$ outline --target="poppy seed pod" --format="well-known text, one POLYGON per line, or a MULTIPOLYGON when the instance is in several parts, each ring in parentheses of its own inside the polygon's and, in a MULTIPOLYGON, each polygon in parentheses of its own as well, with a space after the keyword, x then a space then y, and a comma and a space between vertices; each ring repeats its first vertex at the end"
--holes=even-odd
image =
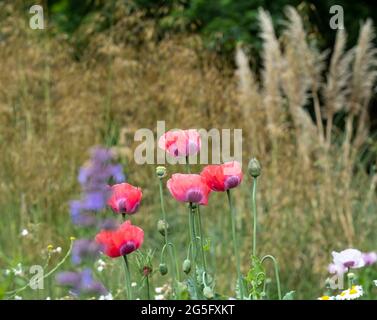
POLYGON ((165 177, 166 175, 166 167, 162 166, 157 166, 156 169, 156 173, 157 177, 161 179, 165 177))
POLYGON ((189 274, 191 270, 191 261, 189 259, 185 259, 183 263, 183 270, 185 274, 189 274))
POLYGON ((258 177, 261 173, 261 166, 259 162, 256 158, 252 158, 249 162, 248 167, 248 171, 251 177, 252 176, 254 178, 258 177))
POLYGON ((166 275, 168 272, 168 268, 166 264, 165 263, 161 263, 159 266, 159 271, 161 275, 166 275))
POLYGON ((169 232, 169 224, 164 220, 159 220, 157 226, 158 232, 163 236, 165 236, 165 230, 166 230, 168 234, 169 232))
POLYGON ((203 295, 208 299, 213 299, 214 295, 213 291, 210 287, 206 286, 205 286, 203 290, 203 295))

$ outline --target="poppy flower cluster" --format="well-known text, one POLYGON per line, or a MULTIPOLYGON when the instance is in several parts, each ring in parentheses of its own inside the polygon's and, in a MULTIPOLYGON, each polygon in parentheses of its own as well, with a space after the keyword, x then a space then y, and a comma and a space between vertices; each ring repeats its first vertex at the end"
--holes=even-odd
MULTIPOLYGON (((212 191, 223 192, 236 187, 241 183, 243 176, 240 163, 236 161, 231 161, 223 164, 215 165, 209 165, 205 167, 200 174, 173 174, 171 178, 167 181, 167 187, 174 199, 178 201, 203 205, 207 205, 209 196, 212 191)), ((199 131, 192 129, 187 130, 167 131, 159 140, 159 147, 174 157, 185 157, 196 154, 201 149, 201 141, 199 131)))

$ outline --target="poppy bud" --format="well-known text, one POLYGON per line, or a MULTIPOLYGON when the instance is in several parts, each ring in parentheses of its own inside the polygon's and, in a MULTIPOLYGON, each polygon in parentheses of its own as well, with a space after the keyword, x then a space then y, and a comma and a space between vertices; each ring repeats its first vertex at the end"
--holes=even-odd
POLYGON ((214 295, 214 294, 211 288, 207 286, 205 286, 203 290, 203 295, 208 299, 213 299, 214 295))
POLYGON ((189 274, 191 270, 191 261, 189 259, 185 259, 183 263, 183 270, 185 274, 189 274))
POLYGON ((352 280, 356 279, 356 275, 354 273, 350 272, 347 274, 347 278, 352 281, 352 280))
POLYGON ((168 269, 166 264, 165 263, 161 263, 159 266, 159 270, 161 275, 166 275, 168 273, 168 269))
POLYGON ((261 166, 259 162, 256 158, 252 158, 249 162, 248 167, 248 171, 250 175, 251 176, 255 178, 259 176, 261 173, 261 166))
POLYGON ((148 276, 152 273, 153 269, 149 266, 144 266, 143 269, 143 274, 144 276, 148 276))
POLYGON ((169 224, 164 220, 159 220, 157 226, 158 232, 163 236, 165 236, 165 228, 168 233, 169 233, 168 231, 169 229, 169 224))
POLYGON ((156 175, 159 176, 157 177, 161 179, 165 177, 166 175, 166 167, 162 166, 157 166, 156 169, 156 175))

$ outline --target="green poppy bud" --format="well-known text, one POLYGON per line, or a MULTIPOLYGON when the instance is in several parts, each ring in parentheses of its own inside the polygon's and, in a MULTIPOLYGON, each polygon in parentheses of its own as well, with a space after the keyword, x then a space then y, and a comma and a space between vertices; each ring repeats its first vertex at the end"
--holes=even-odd
POLYGON ((168 272, 168 268, 166 264, 165 263, 161 263, 159 266, 159 270, 161 275, 166 275, 168 272))
POLYGON ((248 167, 248 171, 251 177, 252 176, 254 178, 258 177, 261 173, 261 166, 259 162, 256 158, 252 158, 249 162, 248 167))
POLYGON ((185 259, 183 263, 183 270, 185 274, 189 274, 191 270, 191 261, 189 259, 185 259))
POLYGON ((162 166, 157 166, 156 169, 156 175, 161 179, 165 177, 166 175, 166 167, 162 166))
POLYGON ((213 291, 210 287, 206 286, 205 286, 203 290, 203 295, 208 299, 213 299, 214 295, 213 291))
POLYGON ((350 272, 347 274, 347 278, 350 280, 355 280, 356 279, 356 275, 354 273, 350 272))
POLYGON ((165 229, 169 234, 168 229, 169 231, 169 224, 164 220, 159 220, 157 226, 158 232, 163 236, 165 236, 165 229))

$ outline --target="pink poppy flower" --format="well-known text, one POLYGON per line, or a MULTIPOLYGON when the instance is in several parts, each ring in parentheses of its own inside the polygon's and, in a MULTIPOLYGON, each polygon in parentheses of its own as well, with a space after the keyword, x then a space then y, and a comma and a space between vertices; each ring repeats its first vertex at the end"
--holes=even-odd
POLYGON ((201 139, 198 131, 194 129, 190 129, 188 130, 181 130, 169 131, 160 137, 158 144, 160 148, 164 150, 172 156, 175 157, 185 157, 189 156, 194 155, 200 150, 201 146, 201 139))
POLYGON ((111 194, 107 202, 107 203, 115 212, 120 213, 132 214, 136 212, 140 204, 142 197, 142 192, 140 188, 131 185, 127 183, 123 183, 119 184, 111 185, 111 194))
POLYGON ((104 253, 108 256, 113 258, 129 254, 136 250, 140 248, 144 240, 144 231, 140 228, 136 226, 132 225, 130 221, 126 221, 115 230, 103 230, 99 233, 97 235, 95 239, 98 244, 102 246, 104 253))
POLYGON ((208 165, 202 170, 201 175, 206 181, 209 187, 214 191, 218 191, 222 192, 232 188, 237 187, 241 183, 243 176, 240 163, 236 161, 232 161, 219 165, 208 165))
POLYGON ((167 185, 168 189, 173 197, 180 202, 189 202, 203 205, 207 205, 209 195, 211 191, 203 177, 197 174, 173 174, 171 178, 167 181, 167 185))

